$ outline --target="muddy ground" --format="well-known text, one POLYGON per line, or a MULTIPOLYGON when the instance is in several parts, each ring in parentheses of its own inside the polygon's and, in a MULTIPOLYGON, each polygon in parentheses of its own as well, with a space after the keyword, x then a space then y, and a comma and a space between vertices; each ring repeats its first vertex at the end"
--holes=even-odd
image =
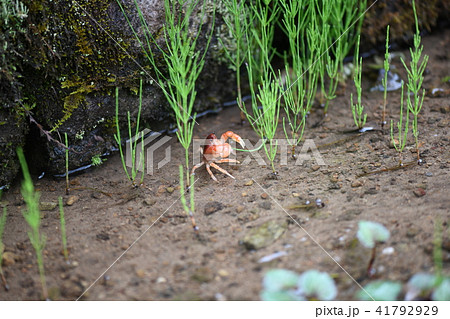
MULTIPOLYGON (((56 203, 60 195, 67 201, 72 196, 73 204, 65 207, 68 243, 70 247, 70 265, 66 264, 60 252, 59 210, 43 211, 42 231, 47 237, 44 262, 51 298, 61 300, 85 299, 90 300, 258 300, 264 274, 268 269, 285 268, 299 273, 313 268, 333 274, 339 291, 337 300, 352 300, 359 289, 353 279, 364 285, 375 279, 399 280, 404 283, 416 272, 433 272, 435 266, 432 252, 435 223, 443 224, 444 242, 442 246, 445 274, 450 275, 448 222, 450 209, 449 176, 449 123, 450 117, 449 82, 441 83, 441 79, 450 74, 450 31, 424 38, 425 53, 430 55, 424 87, 428 89, 441 88, 446 92, 433 96, 428 93, 419 119, 422 164, 395 171, 389 171, 357 178, 359 174, 398 165, 398 155, 390 145, 389 135, 376 130, 359 135, 344 134, 354 128, 349 105, 349 94, 355 90, 350 79, 347 88, 330 106, 329 116, 320 127, 310 127, 322 117, 319 107, 310 117, 305 138, 314 140, 326 165, 320 166, 313 158, 298 165, 288 157, 287 165, 281 165, 279 154, 275 164, 279 174, 278 179, 271 179, 269 166, 260 166, 254 158, 244 165, 219 164, 235 176, 235 180, 217 172, 218 182, 214 182, 203 167, 197 170, 195 188, 195 218, 200 230, 200 239, 196 236, 180 205, 178 167, 184 160, 184 151, 174 136, 166 145, 171 147, 171 161, 145 178, 145 186, 133 190, 124 174, 118 153, 112 156, 102 165, 70 178, 71 191, 69 196, 65 195, 65 180, 48 177, 34 181, 43 201, 56 203), (377 271, 370 280, 364 273, 371 253, 354 241, 359 220, 369 220, 383 223, 391 232, 391 238, 380 247, 374 266, 377 271), (241 243, 246 234, 267 221, 274 221, 285 228, 283 235, 270 245, 251 251, 241 243), (326 205, 322 208, 303 209, 294 207, 319 198, 326 205), (285 255, 265 263, 257 262, 263 257, 284 250, 285 255)), ((21 214, 24 204, 20 192, 19 178, 17 184, 4 194, 2 201, 9 210, 4 239, 7 255, 3 269, 10 288, 8 293, 0 286, 0 300, 34 300, 42 298, 34 252, 27 236, 28 228, 21 214)), ((249 126, 240 124, 238 107, 228 107, 217 115, 210 115, 199 120, 194 132, 195 138, 203 138, 213 131, 219 134, 231 130, 255 144, 259 139, 249 126)), ((382 93, 368 91, 374 84, 373 72, 367 71, 365 75, 363 100, 368 112, 368 125, 377 127, 381 114, 382 93)), ((388 93, 390 118, 398 119, 399 91, 388 93)), ((411 137, 404 152, 404 161, 415 161, 414 146, 411 137)), ((165 147, 157 152, 155 163, 163 158, 165 147)), ((400 75, 405 78, 400 62, 394 60, 400 75)), ((250 154, 239 152, 236 159, 243 160, 250 154)), ((277 137, 284 137, 280 124, 277 137)), ((262 150, 258 153, 268 163, 262 150)))

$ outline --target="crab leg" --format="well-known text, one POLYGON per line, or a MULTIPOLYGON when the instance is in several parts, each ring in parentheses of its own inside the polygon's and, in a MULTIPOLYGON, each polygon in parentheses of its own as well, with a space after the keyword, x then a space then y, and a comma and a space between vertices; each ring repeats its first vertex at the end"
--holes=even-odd
POLYGON ((223 173, 234 179, 235 179, 234 177, 225 170, 220 167, 214 163, 210 163, 211 166, 223 173))
POLYGON ((219 163, 239 163, 237 164, 241 163, 239 161, 235 159, 225 158, 226 159, 217 160, 214 162, 218 164, 219 163))
POLYGON ((220 140, 223 145, 229 137, 230 138, 238 143, 243 147, 245 147, 245 143, 244 142, 240 136, 231 131, 226 131, 228 132, 223 133, 220 140))
POLYGON ((191 175, 194 175, 195 173, 194 171, 198 168, 202 166, 204 163, 205 162, 201 162, 197 164, 192 168, 191 173, 191 175))
POLYGON ((207 162, 206 165, 206 169, 214 181, 218 181, 217 179, 212 172, 210 168, 210 166, 207 162))

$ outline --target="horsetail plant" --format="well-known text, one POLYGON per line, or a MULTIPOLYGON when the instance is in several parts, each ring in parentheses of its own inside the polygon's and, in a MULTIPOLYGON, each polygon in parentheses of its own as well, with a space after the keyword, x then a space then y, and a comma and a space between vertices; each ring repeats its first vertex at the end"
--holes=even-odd
POLYGON ((409 125, 409 108, 406 108, 406 115, 405 119, 403 115, 404 105, 404 85, 402 81, 401 90, 400 115, 399 121, 397 122, 398 136, 397 141, 395 140, 394 135, 393 125, 393 121, 391 119, 391 126, 390 132, 392 143, 394 147, 399 154, 399 166, 403 166, 402 159, 402 153, 404 148, 406 144, 407 137, 409 125), (406 121, 404 127, 403 126, 403 121, 406 121))
MULTIPOLYGON (((295 160, 295 151, 296 147, 300 142, 303 136, 306 123, 306 118, 308 110, 305 104, 305 97, 307 94, 306 89, 303 87, 304 83, 303 79, 299 78, 296 86, 297 90, 295 96, 293 88, 289 89, 292 86, 289 74, 287 74, 285 84, 287 88, 283 93, 284 103, 283 107, 285 112, 285 117, 283 117, 283 129, 287 140, 291 148, 291 155, 295 160), (290 134, 286 127, 286 121, 287 121, 290 132, 290 134)), ((288 73, 288 66, 286 66, 286 72, 288 73)), ((301 74, 297 75, 301 77, 301 74)))
MULTIPOLYGON (((389 30, 390 26, 388 24, 386 34, 386 40, 384 66, 384 77, 382 80, 382 84, 384 89, 382 117, 381 126, 383 130, 386 123, 386 119, 385 121, 386 116, 387 96, 387 90, 388 74, 390 66, 389 62, 390 58, 389 49, 389 30)), ((401 108, 403 108, 403 104, 401 102, 401 108)), ((391 123, 391 132, 392 130, 392 121, 391 123)), ((401 97, 403 100, 403 92, 402 92, 402 97, 401 97)), ((403 91, 403 83, 402 85, 402 91, 403 91)))
POLYGON ((175 0, 164 0, 165 16, 164 32, 165 47, 161 47, 154 38, 136 1, 134 3, 139 16, 145 39, 145 45, 140 39, 128 18, 119 0, 117 1, 133 33, 156 73, 159 84, 172 110, 175 114, 177 125, 177 136, 185 151, 186 180, 189 185, 189 149, 192 139, 196 113, 193 114, 193 108, 197 92, 195 88, 195 84, 205 63, 205 56, 211 40, 215 21, 215 13, 212 14, 213 18, 210 34, 207 38, 205 49, 203 53, 197 50, 197 42, 202 30, 201 25, 205 16, 205 0, 203 3, 200 23, 197 31, 193 35, 189 27, 193 20, 194 9, 200 1, 175 0), (168 70, 168 75, 164 75, 156 62, 151 49, 153 43, 161 53, 168 70))
POLYGON ((252 47, 247 52, 248 63, 246 65, 248 73, 252 102, 251 105, 251 114, 243 104, 241 110, 246 116, 255 132, 264 140, 264 148, 267 156, 270 161, 273 173, 277 173, 274 166, 274 160, 277 148, 277 143, 274 139, 278 122, 280 108, 281 88, 279 81, 271 64, 271 60, 274 53, 272 50, 272 43, 274 31, 274 22, 279 12, 278 1, 273 2, 273 8, 269 4, 270 1, 259 1, 255 4, 251 4, 252 20, 254 23, 249 26, 246 38, 248 43, 252 40, 256 47, 252 47), (261 102, 261 106, 257 105, 261 102))
POLYGON ((277 79, 275 78, 265 80, 259 88, 259 92, 257 95, 258 99, 261 103, 261 108, 256 108, 257 111, 253 114, 257 117, 254 123, 255 123, 258 128, 259 133, 262 138, 267 139, 268 145, 264 142, 264 148, 267 156, 271 163, 272 171, 275 175, 276 171, 274 165, 274 161, 277 149, 277 142, 274 138, 278 124, 279 115, 281 103, 280 102, 280 91, 281 87, 277 79))
POLYGON ((316 44, 321 42, 317 41, 316 32, 311 32, 307 26, 311 18, 311 10, 312 6, 308 6, 305 12, 300 13, 303 4, 299 1, 293 1, 279 0, 283 11, 283 20, 282 28, 288 37, 290 46, 290 56, 292 60, 292 73, 285 56, 285 89, 282 93, 284 100, 285 117, 283 119, 283 129, 287 140, 291 148, 291 155, 295 159, 295 148, 301 140, 304 132, 307 114, 311 108, 316 93, 317 73, 317 66, 320 63, 313 64, 313 57, 318 51, 316 44), (306 42, 302 40, 303 35, 307 38, 306 42), (309 49, 305 51, 305 44, 307 44, 309 49), (286 122, 287 121, 290 133, 288 133, 286 122))
POLYGON ((362 68, 362 58, 363 57, 359 58, 359 38, 358 36, 357 48, 355 58, 356 63, 355 64, 355 70, 354 81, 357 92, 357 103, 353 105, 353 94, 351 94, 351 108, 354 122, 360 131, 363 128, 366 122, 367 114, 363 114, 364 110, 364 106, 361 102, 362 88, 361 82, 362 68))
POLYGON ((39 272, 43 295, 43 299, 48 299, 48 294, 46 282, 43 258, 43 250, 45 246, 46 236, 40 233, 40 227, 41 219, 39 205, 39 200, 40 194, 35 191, 29 172, 22 148, 18 147, 17 151, 18 157, 20 162, 24 178, 22 185, 22 193, 26 206, 26 210, 22 211, 24 217, 31 229, 28 233, 30 241, 36 253, 36 256, 39 272))
POLYGON ((251 89, 257 87, 257 85, 262 84, 269 74, 268 72, 273 70, 271 62, 275 52, 273 48, 273 41, 275 29, 275 23, 278 19, 280 11, 280 7, 277 0, 273 1, 267 0, 261 0, 254 3, 250 3, 249 16, 250 21, 247 29, 246 40, 249 46, 248 52, 248 64, 247 71, 252 73, 252 75, 249 74, 249 80, 251 89), (250 83, 250 77, 252 80, 250 83))
MULTIPOLYGON (((324 25, 321 32, 324 46, 322 53, 327 51, 323 62, 329 79, 328 90, 323 92, 326 100, 324 110, 325 114, 327 113, 330 101, 334 99, 337 86, 344 69, 344 58, 349 54, 351 49, 359 40, 360 32, 364 18, 364 14, 367 4, 366 0, 338 0, 333 2, 333 5, 326 5, 321 1, 315 1, 315 5, 323 22, 327 27, 324 25), (327 50, 330 49, 331 55, 327 50)), ((324 90, 323 81, 322 83, 322 90, 324 90)))
POLYGON ((63 201, 61 196, 60 195, 58 199, 59 203, 60 220, 61 230, 61 234, 63 250, 62 249, 65 261, 68 262, 68 257, 67 240, 66 233, 65 220, 63 204, 63 201))
POLYGON ((425 88, 422 92, 422 97, 420 97, 420 92, 424 77, 423 75, 428 61, 429 56, 425 54, 420 63, 423 49, 423 45, 421 45, 421 38, 419 32, 418 20, 415 5, 415 1, 413 0, 412 3, 415 21, 416 31, 414 35, 414 51, 411 47, 410 50, 411 59, 409 69, 402 57, 401 60, 407 72, 408 82, 407 81, 408 94, 407 105, 410 112, 412 113, 413 117, 412 129, 415 140, 416 150, 418 163, 421 162, 420 158, 418 137, 419 133, 418 126, 418 116, 421 110, 423 104, 425 93, 425 88), (410 92, 413 96, 413 101, 411 101, 410 92))
MULTIPOLYGON (((248 24, 248 11, 244 0, 225 0, 224 3, 228 11, 228 15, 224 15, 223 18, 226 25, 235 42, 234 53, 232 53, 230 48, 225 44, 221 38, 218 39, 224 49, 226 55, 231 63, 230 66, 236 73, 236 79, 237 101, 238 105, 242 108, 241 76, 240 71, 242 65, 247 55, 248 45, 245 36, 247 32, 248 24)), ((241 110, 241 119, 244 120, 245 116, 241 110)))
MULTIPOLYGON (((3 271, 2 267, 2 263, 4 248, 3 240, 2 239, 7 216, 7 209, 6 205, 4 205, 2 210, 2 214, 0 216, 0 278, 4 287, 8 292, 9 288, 9 287, 6 281, 3 271)), ((1 198, 2 192, 0 189, 0 200, 1 198)))
POLYGON ((183 166, 181 165, 179 166, 180 184, 180 200, 182 204, 183 208, 187 215, 191 220, 192 226, 194 231, 197 236, 198 234, 199 229, 196 223, 194 217, 195 208, 194 187, 194 175, 191 175, 190 184, 189 188, 188 189, 190 193, 190 204, 188 207, 185 196, 185 192, 187 191, 184 186, 184 177, 183 166))
POLYGON ((137 187, 136 179, 138 170, 142 170, 139 185, 143 185, 145 166, 144 145, 143 141, 144 137, 144 132, 139 132, 140 124, 140 117, 142 106, 142 78, 140 81, 139 100, 139 104, 135 134, 133 136, 131 127, 130 112, 127 112, 127 117, 129 140, 126 142, 130 144, 126 151, 129 153, 124 156, 120 131, 119 120, 119 89, 117 86, 115 91, 116 97, 115 121, 116 127, 116 133, 114 137, 118 145, 119 150, 124 171, 127 177, 132 183, 132 187, 137 187), (131 168, 131 175, 128 171, 127 167, 127 162, 129 159, 128 154, 131 158, 131 163, 128 163, 131 168), (140 154, 137 154, 137 147, 140 143, 141 148, 140 154), (140 159, 137 165, 136 163, 136 158, 140 159), (137 142, 141 139, 141 143, 137 142))

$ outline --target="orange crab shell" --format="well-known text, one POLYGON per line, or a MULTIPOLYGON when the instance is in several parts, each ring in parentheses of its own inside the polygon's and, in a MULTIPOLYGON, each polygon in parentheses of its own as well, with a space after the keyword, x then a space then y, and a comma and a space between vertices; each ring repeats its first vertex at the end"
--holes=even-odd
POLYGON ((205 160, 209 162, 215 160, 215 159, 224 158, 228 157, 232 152, 232 150, 231 146, 227 143, 222 143, 213 132, 207 136, 205 146, 204 144, 203 151, 203 156, 205 160))

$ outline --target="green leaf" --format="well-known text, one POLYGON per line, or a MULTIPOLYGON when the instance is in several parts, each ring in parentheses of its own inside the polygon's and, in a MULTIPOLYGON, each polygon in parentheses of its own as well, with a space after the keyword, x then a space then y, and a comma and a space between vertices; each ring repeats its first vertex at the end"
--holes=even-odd
POLYGON ((375 281, 370 283, 364 287, 365 291, 361 289, 357 294, 357 299, 365 301, 372 301, 372 298, 378 301, 394 301, 398 300, 398 296, 402 289, 402 285, 398 282, 388 281, 375 281))
POLYGON ((292 271, 287 270, 283 269, 274 269, 268 271, 265 275, 263 281, 263 286, 265 291, 270 292, 278 292, 289 289, 294 289, 297 287, 297 283, 299 279, 299 275, 292 271))
POLYGON ((445 278, 442 282, 435 290, 432 295, 432 300, 435 301, 450 301, 450 278, 445 278))
POLYGON ((337 289, 333 280, 326 272, 322 272, 315 270, 310 270, 303 273, 300 277, 298 283, 299 288, 302 293, 303 294, 308 297, 316 298, 320 300, 332 300, 336 297, 337 293, 337 289))
POLYGON ((411 277, 407 285, 410 287, 417 289, 421 291, 428 290, 432 289, 436 284, 437 279, 435 275, 426 273, 418 273, 411 277))
POLYGON ((389 231, 381 224, 376 222, 366 221, 360 221, 358 225, 358 229, 357 236, 362 245, 368 248, 373 248, 377 242, 384 242, 388 240, 390 236, 389 231))

